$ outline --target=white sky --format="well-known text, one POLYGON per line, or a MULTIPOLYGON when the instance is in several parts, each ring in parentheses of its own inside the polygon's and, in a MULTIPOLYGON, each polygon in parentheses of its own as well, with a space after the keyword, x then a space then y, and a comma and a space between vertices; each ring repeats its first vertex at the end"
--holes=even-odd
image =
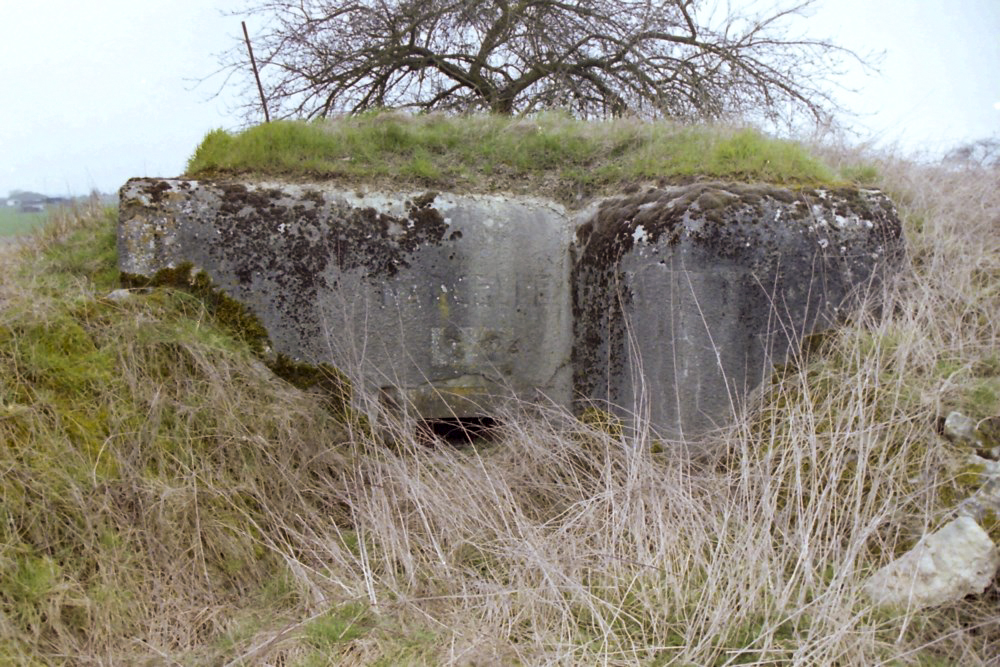
MULTIPOLYGON (((182 172, 189 156, 207 131, 219 127, 234 129, 241 123, 234 110, 235 82, 218 99, 209 99, 222 80, 196 86, 194 82, 218 69, 215 55, 242 36, 238 17, 221 16, 220 9, 238 8, 242 3, 205 0, 0 0, 0 197, 17 188, 57 195, 84 194, 93 188, 113 192, 131 176, 175 176, 182 172)), ((845 82, 861 92, 843 97, 845 105, 859 116, 850 122, 860 140, 874 139, 885 145, 896 144, 909 153, 937 153, 963 141, 1000 136, 1000 0, 821 0, 803 25, 810 36, 826 37, 860 52, 885 51, 880 74, 845 82)), ((251 33, 260 19, 249 20, 251 33)))

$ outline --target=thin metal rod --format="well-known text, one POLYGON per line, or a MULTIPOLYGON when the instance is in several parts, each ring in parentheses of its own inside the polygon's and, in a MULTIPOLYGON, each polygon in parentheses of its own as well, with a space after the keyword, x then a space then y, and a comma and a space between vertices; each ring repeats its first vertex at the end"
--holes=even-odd
POLYGON ((270 123, 269 113, 266 100, 259 75, 245 21, 241 22, 244 35, 253 71, 256 81, 265 117, 265 122, 270 123))

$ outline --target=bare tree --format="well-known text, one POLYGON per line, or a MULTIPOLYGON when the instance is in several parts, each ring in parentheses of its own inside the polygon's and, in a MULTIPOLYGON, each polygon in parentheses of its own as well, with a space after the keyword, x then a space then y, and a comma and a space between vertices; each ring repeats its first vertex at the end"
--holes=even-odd
MULTIPOLYGON (((813 0, 763 14, 733 15, 711 0, 343 0, 269 0, 255 5, 248 13, 268 18, 267 27, 253 39, 269 104, 279 117, 311 118, 378 108, 466 111, 483 110, 506 114, 559 107, 588 118, 630 113, 645 116, 714 118, 753 114, 784 118, 801 111, 823 121, 835 106, 825 85, 845 57, 857 56, 827 41, 787 37, 788 21, 813 0)), ((243 50, 237 46, 223 57, 223 67, 242 74, 250 71, 243 50)))
POLYGON ((1000 138, 985 138, 963 144, 949 151, 943 158, 944 163, 952 166, 977 167, 983 167, 987 168, 1000 167, 1000 138))

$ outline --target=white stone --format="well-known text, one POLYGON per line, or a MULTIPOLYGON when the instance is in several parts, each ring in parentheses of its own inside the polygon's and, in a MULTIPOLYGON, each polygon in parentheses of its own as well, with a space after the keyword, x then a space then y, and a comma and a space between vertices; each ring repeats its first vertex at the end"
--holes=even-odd
POLYGON ((119 288, 114 290, 107 294, 105 298, 110 301, 119 302, 131 299, 132 295, 131 290, 119 288))
POLYGON ((910 551, 877 572, 863 585, 863 590, 876 604, 908 607, 916 609, 957 601, 970 594, 982 593, 991 582, 1000 564, 1000 553, 983 529, 971 517, 961 516, 934 533, 925 537, 910 551))
POLYGON ((947 416, 944 425, 944 435, 955 442, 967 444, 977 447, 982 447, 982 443, 977 428, 976 421, 958 412, 952 411, 947 416))

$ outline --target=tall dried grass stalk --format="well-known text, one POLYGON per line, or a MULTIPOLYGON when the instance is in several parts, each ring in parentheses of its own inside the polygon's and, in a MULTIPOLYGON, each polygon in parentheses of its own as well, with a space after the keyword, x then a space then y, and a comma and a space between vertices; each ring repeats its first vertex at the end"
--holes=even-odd
MULTIPOLYGON (((30 382, 9 340, 0 351, 4 489, 32 494, 30 503, 6 503, 0 568, 23 577, 29 564, 51 585, 0 587, 0 658, 19 664, 51 663, 112 664, 149 658, 152 664, 590 664, 765 665, 998 664, 1000 629, 997 594, 918 613, 875 609, 860 592, 865 577, 951 516, 941 491, 954 485, 961 454, 934 432, 937 416, 963 402, 997 356, 1000 316, 1000 198, 996 172, 950 171, 890 160, 878 165, 907 222, 910 268, 880 298, 879 314, 860 315, 808 359, 799 359, 762 390, 745 418, 720 435, 712 456, 696 458, 679 443, 655 454, 653 433, 625 435, 590 426, 554 409, 528 405, 503 416, 497 439, 460 449, 419 437, 414 423, 370 404, 349 424, 335 424, 313 399, 272 378, 246 351, 235 348, 188 298, 147 295, 110 307, 83 278, 58 296, 40 296, 30 270, 6 289, 0 329, 25 331, 71 302, 96 311, 86 320, 98 350, 114 349, 112 381, 86 398, 103 402, 108 429, 98 457, 74 452, 72 427, 51 418, 58 410, 15 400, 30 382), (27 434, 38 455, 33 462, 13 441, 27 434), (46 476, 27 481, 44 456, 46 476)), ((58 249, 68 227, 40 245, 58 249)))

